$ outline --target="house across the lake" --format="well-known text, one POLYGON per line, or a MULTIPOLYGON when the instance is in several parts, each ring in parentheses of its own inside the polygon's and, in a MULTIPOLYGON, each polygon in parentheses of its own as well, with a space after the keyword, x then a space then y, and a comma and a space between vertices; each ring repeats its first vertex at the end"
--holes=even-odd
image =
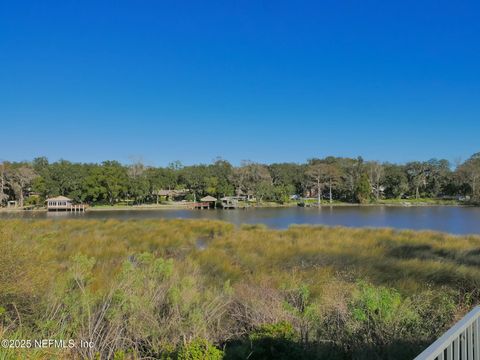
POLYGON ((157 198, 157 205, 159 201, 160 200, 173 201, 177 201, 185 199, 185 198, 191 191, 188 189, 181 189, 169 190, 161 189, 153 192, 153 193, 157 198))
POLYGON ((222 204, 221 205, 223 209, 235 209, 239 206, 237 197, 230 196, 226 196, 220 199, 222 204))
POLYGON ((56 196, 58 197, 48 198, 46 201, 46 206, 48 211, 81 211, 81 212, 85 211, 85 205, 81 204, 77 205, 78 204, 73 204, 73 200, 68 198, 64 196, 56 196))

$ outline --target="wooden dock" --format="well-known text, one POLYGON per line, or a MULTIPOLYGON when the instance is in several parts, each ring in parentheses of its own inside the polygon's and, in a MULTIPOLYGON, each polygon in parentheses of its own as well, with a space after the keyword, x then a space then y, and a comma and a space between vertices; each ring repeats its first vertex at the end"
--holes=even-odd
POLYGON ((226 209, 235 209, 239 208, 239 207, 237 203, 222 203, 222 209, 228 210, 226 209))
POLYGON ((66 205, 48 206, 47 210, 50 211, 60 211, 79 212, 85 212, 87 207, 85 204, 79 204, 75 205, 71 204, 70 205, 66 205))
POLYGON ((209 209, 210 207, 210 203, 208 202, 195 202, 197 203, 193 203, 193 208, 196 209, 209 209))

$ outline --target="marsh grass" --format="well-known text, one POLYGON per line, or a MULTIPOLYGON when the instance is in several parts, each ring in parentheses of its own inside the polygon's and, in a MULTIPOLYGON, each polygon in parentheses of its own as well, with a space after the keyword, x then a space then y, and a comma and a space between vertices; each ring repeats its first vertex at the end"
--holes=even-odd
MULTIPOLYGON (((0 282, 1 332, 11 337, 20 333, 35 336, 66 334, 85 337, 86 324, 93 320, 85 315, 85 308, 94 313, 107 304, 112 307, 112 296, 122 289, 123 307, 116 307, 116 327, 112 329, 112 320, 98 319, 112 334, 118 332, 129 341, 106 343, 98 353, 62 353, 56 357, 78 356, 107 358, 117 351, 157 357, 168 355, 174 358, 178 347, 184 350, 187 343, 203 339, 226 349, 225 358, 234 358, 237 351, 241 354, 253 333, 265 325, 291 323, 296 334, 277 341, 293 341, 310 354, 308 358, 352 358, 388 358, 399 346, 412 356, 479 300, 480 270, 480 236, 456 236, 433 232, 400 231, 391 229, 365 229, 293 226, 286 230, 272 230, 262 226, 235 226, 221 221, 189 220, 94 221, 90 220, 5 220, 0 223, 0 282), (133 272, 128 283, 120 280, 127 264, 138 264, 139 254, 146 254, 151 264, 160 264, 170 258, 174 270, 168 278, 155 276, 154 270, 133 272), (79 263, 88 268, 88 277, 80 277, 79 263), (83 288, 85 298, 67 295, 83 288), (58 310, 62 308, 65 316, 58 320, 58 310)), ((261 347, 270 341, 258 340, 258 352, 267 351, 261 347)), ((41 351, 37 358, 45 358, 41 351)))

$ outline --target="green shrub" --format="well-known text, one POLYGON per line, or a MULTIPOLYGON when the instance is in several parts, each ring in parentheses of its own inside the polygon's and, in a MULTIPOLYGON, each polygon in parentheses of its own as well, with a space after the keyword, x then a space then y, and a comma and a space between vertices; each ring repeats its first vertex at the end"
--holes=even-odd
POLYGON ((354 356, 364 359, 373 358, 383 358, 389 354, 389 358, 396 359, 412 358, 416 353, 415 343, 419 340, 414 337, 415 330, 422 321, 411 299, 402 297, 397 290, 384 287, 377 287, 365 282, 359 282, 350 304, 350 316, 349 323, 346 328, 347 335, 343 342, 351 344, 354 356), (412 344, 407 347, 400 344, 412 344))
POLYGON ((364 173, 364 174, 361 175, 360 180, 355 190, 355 197, 358 202, 362 204, 369 202, 371 198, 371 188, 369 180, 368 175, 364 173))
POLYGON ((297 336, 296 332, 292 325, 285 321, 274 324, 266 324, 253 331, 249 336, 250 341, 254 341, 259 340, 267 338, 276 339, 295 340, 297 336))
POLYGON ((202 339, 198 339, 182 346, 179 351, 177 356, 177 360, 219 360, 223 358, 223 351, 220 350, 206 340, 202 339))
POLYGON ((412 321, 416 321, 416 315, 413 310, 404 305, 408 300, 404 301, 397 290, 383 287, 376 287, 365 282, 358 282, 358 291, 354 295, 353 301, 351 307, 353 319, 361 323, 369 322, 379 325, 388 325, 400 320, 397 316, 401 315, 401 320, 412 321))

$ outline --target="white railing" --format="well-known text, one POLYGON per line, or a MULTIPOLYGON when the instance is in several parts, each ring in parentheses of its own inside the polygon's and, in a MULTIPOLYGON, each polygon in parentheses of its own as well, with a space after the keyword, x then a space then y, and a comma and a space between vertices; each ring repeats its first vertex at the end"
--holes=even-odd
POLYGON ((480 360, 480 306, 477 306, 423 352, 414 359, 416 360, 480 360))

